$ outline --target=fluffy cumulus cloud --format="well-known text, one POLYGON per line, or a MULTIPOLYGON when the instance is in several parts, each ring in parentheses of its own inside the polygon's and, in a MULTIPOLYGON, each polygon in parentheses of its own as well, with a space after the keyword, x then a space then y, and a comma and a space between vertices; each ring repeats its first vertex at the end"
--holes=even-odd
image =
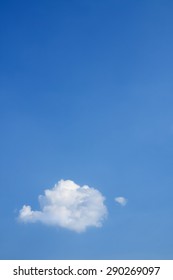
POLYGON ((104 197, 99 191, 95 189, 85 185, 81 187, 70 180, 61 180, 51 189, 45 190, 44 195, 39 195, 40 211, 36 211, 32 210, 30 206, 24 205, 19 214, 19 219, 24 222, 41 222, 45 224, 50 225, 61 227, 72 230, 77 232, 81 232, 85 231, 89 226, 98 227, 102 226, 102 223, 107 214, 107 209, 104 203, 104 197))
POLYGON ((127 203, 127 199, 124 197, 116 197, 115 200, 116 202, 123 206, 125 206, 127 203))

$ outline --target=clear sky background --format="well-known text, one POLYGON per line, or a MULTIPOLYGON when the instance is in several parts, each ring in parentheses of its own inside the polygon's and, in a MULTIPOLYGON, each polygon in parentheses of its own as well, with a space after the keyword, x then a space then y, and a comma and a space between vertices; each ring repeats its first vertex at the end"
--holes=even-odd
POLYGON ((10 1, 6 0, 0 2, 0 220, 0 259, 173 259, 173 0, 167 0, 50 0, 10 1), (108 216, 101 228, 88 228, 83 234, 58 227, 49 226, 39 223, 19 223, 17 219, 20 210, 24 204, 31 205, 33 209, 39 210, 38 196, 47 188, 51 188, 61 179, 70 179, 82 186, 86 184, 99 190, 106 198, 105 203, 108 210, 108 216), (114 201, 115 196, 125 196, 128 200, 127 205, 123 207, 114 201))

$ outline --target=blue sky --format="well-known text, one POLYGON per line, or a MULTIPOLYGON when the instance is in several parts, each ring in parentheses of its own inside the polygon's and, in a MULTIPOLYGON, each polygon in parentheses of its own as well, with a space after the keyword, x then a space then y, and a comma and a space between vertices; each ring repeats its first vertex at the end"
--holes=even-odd
POLYGON ((173 2, 169 0, 128 1, 124 0, 89 0, 85 1, 73 0, 12 1, 6 0, 0 4, 0 125, 1 130, 0 145, 0 259, 173 259, 173 175, 172 171, 173 161, 173 40, 172 34, 173 24, 173 2), (45 189, 50 189, 61 179, 73 181, 80 186, 87 185, 96 189, 106 198, 105 203, 109 213, 101 228, 91 227, 80 234, 64 228, 38 223, 21 223, 17 219, 23 205, 29 205, 35 210, 39 210, 38 196, 43 195, 45 189), (122 196, 128 199, 128 203, 123 207, 113 200, 118 196, 122 196))

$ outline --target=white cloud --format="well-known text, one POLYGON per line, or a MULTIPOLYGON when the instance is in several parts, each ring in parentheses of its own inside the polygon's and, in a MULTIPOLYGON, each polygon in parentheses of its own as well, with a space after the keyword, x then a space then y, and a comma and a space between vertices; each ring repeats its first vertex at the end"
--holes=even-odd
POLYGON ((127 203, 127 199, 123 197, 116 197, 115 200, 116 202, 123 206, 125 206, 127 203))
POLYGON ((81 187, 70 180, 61 180, 51 189, 45 190, 44 195, 39 195, 39 200, 41 211, 33 211, 30 206, 24 205, 19 214, 19 219, 24 222, 35 222, 39 221, 45 224, 50 225, 66 228, 78 232, 82 232, 86 230, 86 228, 91 226, 98 227, 102 226, 102 223, 107 214, 107 209, 104 203, 105 198, 103 196, 99 191, 86 185, 81 187))

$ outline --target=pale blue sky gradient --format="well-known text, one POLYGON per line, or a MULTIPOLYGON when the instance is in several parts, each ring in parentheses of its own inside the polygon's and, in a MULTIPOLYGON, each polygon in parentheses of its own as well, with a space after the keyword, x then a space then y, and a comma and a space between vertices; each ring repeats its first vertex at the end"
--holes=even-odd
POLYGON ((0 259, 173 259, 173 73, 173 2, 169 0, 130 1, 126 0, 89 0, 13 1, 7 0, 0 3, 0 120, 0 244, 0 259), (102 228, 92 228, 81 234, 40 224, 22 224, 17 221, 19 211, 24 204, 30 204, 34 210, 39 210, 38 197, 46 188, 50 188, 61 179, 70 179, 80 185, 86 184, 99 190, 105 197, 109 215, 102 228), (124 208, 114 202, 115 196, 125 196, 129 201, 124 208))

